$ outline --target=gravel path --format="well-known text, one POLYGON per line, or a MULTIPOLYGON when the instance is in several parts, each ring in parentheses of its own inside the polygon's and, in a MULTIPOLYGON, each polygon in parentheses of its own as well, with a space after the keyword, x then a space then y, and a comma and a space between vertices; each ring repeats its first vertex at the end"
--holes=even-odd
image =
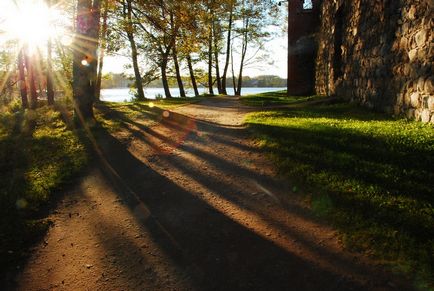
POLYGON ((405 284, 364 257, 344 251, 335 230, 310 215, 299 195, 291 192, 292 184, 279 180, 273 166, 242 124, 243 116, 252 109, 241 106, 237 100, 229 97, 219 97, 161 113, 161 122, 147 128, 140 119, 131 120, 119 114, 127 126, 115 134, 103 132, 96 136, 97 145, 96 150, 100 160, 79 183, 65 194, 58 207, 50 217, 54 224, 16 280, 18 290, 302 290, 401 290, 409 288, 405 284))

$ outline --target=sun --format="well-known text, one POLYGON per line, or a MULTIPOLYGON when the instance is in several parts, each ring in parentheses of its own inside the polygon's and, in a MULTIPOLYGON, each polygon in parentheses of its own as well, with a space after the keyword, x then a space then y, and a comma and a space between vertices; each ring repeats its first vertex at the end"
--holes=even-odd
POLYGON ((7 6, 7 10, 3 9, 3 15, 0 14, 0 25, 2 33, 1 37, 5 40, 18 40, 23 45, 27 46, 30 51, 45 45, 49 39, 57 34, 54 23, 58 15, 55 9, 50 8, 41 0, 23 0, 19 1, 11 1, 12 3, 7 6))

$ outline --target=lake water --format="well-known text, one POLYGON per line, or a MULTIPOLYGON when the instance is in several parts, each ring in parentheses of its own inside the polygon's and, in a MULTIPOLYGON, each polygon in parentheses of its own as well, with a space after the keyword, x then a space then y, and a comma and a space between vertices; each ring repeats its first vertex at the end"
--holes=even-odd
MULTIPOLYGON (((117 88, 113 89, 101 89, 101 101, 118 102, 124 102, 133 100, 133 95, 129 88, 117 88)), ((250 88, 242 88, 242 95, 257 94, 267 92, 286 90, 286 88, 261 88, 254 87, 250 88)), ((164 88, 145 88, 145 94, 146 98, 150 99, 154 99, 159 94, 164 95, 164 88)), ((171 88, 170 90, 173 96, 179 96, 179 88, 171 88)), ((195 92, 191 89, 187 89, 185 93, 189 96, 193 96, 195 92)), ((207 93, 207 88, 199 88, 199 94, 207 93)), ((234 92, 233 88, 228 88, 228 94, 233 96, 234 92)), ((217 92, 217 90, 214 91, 217 92)))

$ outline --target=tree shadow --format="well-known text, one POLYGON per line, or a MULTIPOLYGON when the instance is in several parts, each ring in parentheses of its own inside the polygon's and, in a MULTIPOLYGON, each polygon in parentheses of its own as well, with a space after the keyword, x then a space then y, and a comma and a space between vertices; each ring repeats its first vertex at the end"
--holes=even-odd
MULTIPOLYGON (((192 278, 197 289, 265 289, 286 290, 290 289, 313 290, 363 289, 367 286, 356 279, 344 276, 332 268, 321 267, 288 251, 269 240, 238 223, 206 202, 194 193, 187 190, 177 183, 155 171, 129 152, 127 147, 101 127, 95 133, 95 150, 100 158, 100 165, 106 177, 115 187, 118 194, 126 203, 136 217, 152 235, 154 240, 173 260, 179 268, 188 272, 187 277, 192 278)), ((249 198, 236 187, 220 181, 188 165, 188 161, 173 155, 165 155, 163 159, 192 179, 199 181, 206 187, 228 200, 263 216, 259 206, 260 202, 244 203, 249 198), (227 195, 232 191, 236 191, 235 195, 227 195)), ((285 225, 269 219, 270 223, 284 229, 286 233, 322 258, 345 267, 358 275, 369 277, 379 271, 350 261, 336 253, 330 252, 295 231, 289 231, 285 225)), ((234 175, 252 177, 252 180, 263 181, 263 177, 191 145, 182 144, 179 149, 205 161, 223 171, 227 169, 233 170, 234 175)), ((143 142, 152 146, 151 142, 144 132, 170 144, 170 139, 121 115, 126 129, 143 142), (127 124, 132 124, 141 130, 133 129, 127 124)), ((210 128, 211 124, 199 123, 199 131, 207 131, 216 135, 222 131, 231 136, 227 128, 210 128)), ((314 219, 299 209, 297 214, 309 220, 314 219)), ((199 143, 200 138, 191 132, 189 139, 199 143)), ((165 124, 171 126, 170 122, 165 124)))
MULTIPOLYGON (((433 195, 434 183, 434 177, 430 167, 434 163, 432 147, 423 148, 410 145, 399 139, 395 142, 382 136, 374 136, 364 132, 335 126, 331 124, 306 127, 289 126, 274 126, 259 124, 255 124, 250 127, 258 133, 268 136, 269 142, 264 149, 283 159, 280 166, 286 171, 325 192, 333 195, 339 203, 335 205, 350 216, 358 215, 368 220, 372 220, 381 225, 385 225, 396 231, 406 233, 419 241, 426 243, 434 237, 432 221, 421 212, 425 205, 434 205, 433 195), (364 187, 372 192, 362 192, 362 197, 356 195, 358 186, 364 187), (319 181, 314 178, 326 175, 330 178, 328 184, 323 180, 319 181)), ((290 113, 284 113, 290 116, 298 116, 290 113)), ((314 117, 321 120, 321 114, 314 117)), ((351 120, 351 116, 345 119, 351 120)))
POLYGON ((206 203, 151 169, 138 160, 118 141, 102 129, 94 133, 100 149, 101 165, 107 179, 115 186, 117 193, 150 233, 159 245, 181 269, 191 270, 190 275, 198 289, 268 289, 281 290, 290 288, 312 290, 320 288, 338 289, 350 286, 356 289, 360 288, 357 282, 343 280, 339 275, 322 269, 286 251, 242 226, 221 213, 213 209, 206 203), (143 204, 149 211, 144 213, 136 210, 143 204))

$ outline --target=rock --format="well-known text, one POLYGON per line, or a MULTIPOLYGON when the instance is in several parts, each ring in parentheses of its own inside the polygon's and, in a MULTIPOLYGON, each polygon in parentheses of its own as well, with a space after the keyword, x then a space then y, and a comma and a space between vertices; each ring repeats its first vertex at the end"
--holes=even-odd
POLYGON ((430 96, 427 101, 427 107, 429 110, 433 110, 434 112, 434 96, 430 96))
POLYGON ((415 38, 417 46, 421 47, 425 45, 427 40, 428 32, 427 30, 423 29, 424 30, 420 30, 416 35, 415 38))
POLYGON ((412 62, 416 60, 418 56, 418 51, 415 47, 415 49, 411 49, 408 53, 408 56, 410 60, 410 62, 412 62))
POLYGON ((418 108, 420 103, 419 98, 420 100, 420 94, 416 92, 415 92, 411 94, 410 99, 410 105, 415 108, 418 108))
POLYGON ((419 92, 423 92, 424 91, 425 79, 422 77, 421 76, 418 80, 417 85, 417 89, 419 92))
POLYGON ((421 116, 421 121, 425 123, 428 123, 430 120, 430 110, 426 109, 422 111, 421 116))
POLYGON ((407 14, 407 18, 411 20, 414 20, 416 17, 416 7, 413 5, 412 5, 409 10, 407 14))
POLYGON ((428 93, 429 94, 434 95, 434 77, 432 76, 426 80, 424 86, 424 92, 428 93))

